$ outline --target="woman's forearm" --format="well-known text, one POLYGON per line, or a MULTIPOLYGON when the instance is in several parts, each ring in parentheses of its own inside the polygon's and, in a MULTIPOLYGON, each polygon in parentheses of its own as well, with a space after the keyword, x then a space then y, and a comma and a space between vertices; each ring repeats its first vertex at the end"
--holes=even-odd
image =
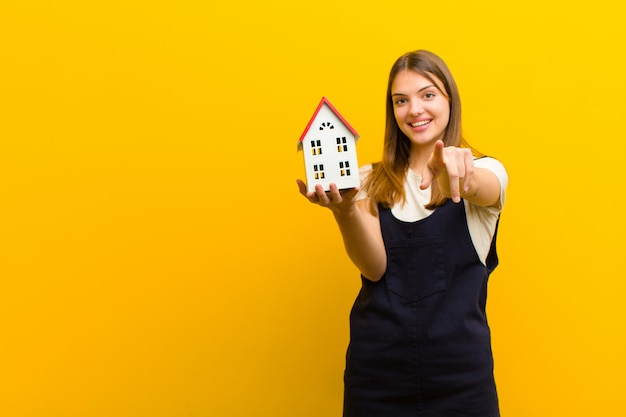
POLYGON ((363 203, 354 206, 354 209, 340 213, 333 212, 336 221, 339 227, 343 240, 346 252, 353 263, 368 280, 377 281, 382 277, 386 269, 387 260, 379 222, 377 217, 372 215, 363 203))

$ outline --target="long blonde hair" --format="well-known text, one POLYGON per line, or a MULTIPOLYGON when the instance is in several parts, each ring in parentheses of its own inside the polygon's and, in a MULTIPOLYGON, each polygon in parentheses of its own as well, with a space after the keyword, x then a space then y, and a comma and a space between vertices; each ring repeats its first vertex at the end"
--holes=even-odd
MULTIPOLYGON (((456 83, 446 64, 440 57, 429 51, 423 50, 417 50, 405 54, 397 59, 391 69, 388 81, 386 99, 386 123, 382 161, 376 164, 364 184, 364 189, 369 197, 369 208, 372 213, 376 213, 378 204, 388 207, 406 200, 404 189, 404 181, 408 169, 411 143, 409 139, 400 129, 395 119, 391 88, 394 80, 398 73, 403 70, 411 70, 423 76, 436 85, 435 78, 440 81, 444 89, 443 94, 447 96, 450 107, 450 118, 443 137, 444 146, 467 147, 477 154, 463 139, 461 129, 461 101, 456 83)), ((431 184, 431 199, 426 208, 433 209, 444 204, 447 199, 440 190, 436 181, 431 184)))

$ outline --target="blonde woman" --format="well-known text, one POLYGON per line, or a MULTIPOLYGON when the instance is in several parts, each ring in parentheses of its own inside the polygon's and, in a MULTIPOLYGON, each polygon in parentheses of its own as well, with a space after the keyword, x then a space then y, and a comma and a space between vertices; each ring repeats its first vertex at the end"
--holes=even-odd
POLYGON ((462 416, 499 417, 489 328, 485 312, 488 277, 497 265, 496 243, 497 227, 508 181, 506 170, 496 159, 475 154, 461 136, 461 106, 457 86, 447 66, 437 55, 423 49, 402 55, 392 66, 387 87, 386 124, 382 161, 361 169, 364 178, 361 188, 342 190, 331 184, 329 193, 318 186, 315 192, 307 193, 304 182, 298 180, 300 193, 311 202, 331 210, 340 230, 348 256, 361 273, 362 287, 350 314, 350 342, 346 357, 344 407, 344 417, 462 416))

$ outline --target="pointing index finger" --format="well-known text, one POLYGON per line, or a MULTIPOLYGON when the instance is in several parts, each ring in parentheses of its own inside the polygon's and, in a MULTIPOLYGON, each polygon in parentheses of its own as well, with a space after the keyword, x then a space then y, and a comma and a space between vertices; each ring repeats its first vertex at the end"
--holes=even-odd
POLYGON ((435 144, 435 146, 433 152, 433 161, 437 164, 443 164, 444 162, 444 155, 443 151, 444 147, 444 144, 442 140, 438 140, 435 144))

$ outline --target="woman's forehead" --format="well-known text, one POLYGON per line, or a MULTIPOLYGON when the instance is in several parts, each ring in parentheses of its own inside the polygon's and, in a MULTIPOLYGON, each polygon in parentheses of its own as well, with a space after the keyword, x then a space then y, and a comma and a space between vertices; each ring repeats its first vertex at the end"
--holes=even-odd
POLYGON ((420 89, 428 86, 429 85, 433 85, 442 92, 447 95, 443 82, 438 77, 431 73, 427 72, 422 72, 411 69, 403 69, 396 74, 391 85, 393 94, 394 90, 401 87, 400 84, 408 84, 412 87, 414 86, 420 89))

